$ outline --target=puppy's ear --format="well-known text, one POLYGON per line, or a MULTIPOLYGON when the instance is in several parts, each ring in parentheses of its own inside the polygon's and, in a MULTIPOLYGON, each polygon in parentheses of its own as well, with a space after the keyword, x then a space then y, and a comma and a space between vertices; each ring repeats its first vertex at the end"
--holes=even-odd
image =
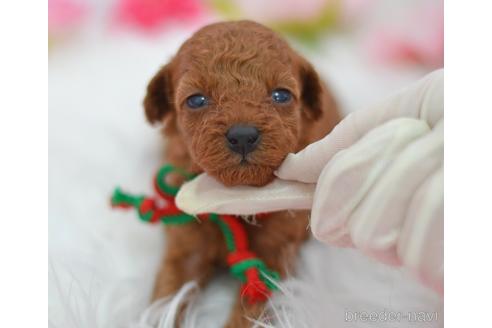
POLYGON ((304 113, 309 118, 313 120, 317 120, 323 115, 323 102, 325 89, 317 73, 314 69, 311 64, 301 57, 300 59, 301 100, 302 101, 304 113))
POLYGON ((151 80, 147 87, 147 92, 143 102, 146 116, 148 121, 152 124, 162 121, 165 116, 173 111, 174 107, 172 103, 171 66, 171 64, 167 64, 159 70, 159 71, 151 80))

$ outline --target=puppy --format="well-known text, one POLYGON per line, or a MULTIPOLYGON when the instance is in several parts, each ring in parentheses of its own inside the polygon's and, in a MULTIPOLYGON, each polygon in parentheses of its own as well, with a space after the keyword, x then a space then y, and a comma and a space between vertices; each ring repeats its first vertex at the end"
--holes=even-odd
MULTIPOLYGON (((262 186, 274 180, 273 172, 282 162, 288 153, 296 152, 327 134, 340 120, 334 100, 311 65, 291 48, 280 36, 262 25, 249 21, 238 21, 213 24, 202 28, 183 44, 173 59, 158 71, 149 84, 144 102, 145 114, 150 123, 164 125, 163 132, 167 140, 165 155, 166 161, 195 173, 206 172, 228 186, 243 185, 262 186)), ((201 223, 178 226, 166 226, 166 252, 156 280, 153 296, 154 300, 173 294, 187 281, 196 280, 202 285, 208 281, 217 267, 225 266, 226 249, 222 234, 212 222, 201 223)), ((252 250, 272 269, 284 276, 291 269, 299 248, 308 235, 308 212, 274 212, 259 225, 247 225, 246 229, 252 250)), ((227 327, 249 327, 251 322, 245 317, 258 318, 264 305, 250 305, 239 297, 227 323, 227 327)), ((180 184, 179 177, 172 177, 171 183, 180 184)))

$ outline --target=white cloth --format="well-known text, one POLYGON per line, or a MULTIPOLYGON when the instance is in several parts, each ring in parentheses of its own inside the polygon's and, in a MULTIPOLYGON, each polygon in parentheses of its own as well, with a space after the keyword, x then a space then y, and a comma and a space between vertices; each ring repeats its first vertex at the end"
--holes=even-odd
POLYGON ((177 205, 186 212, 194 214, 208 212, 236 214, 247 214, 285 209, 311 209, 311 226, 314 236, 321 241, 334 245, 357 248, 367 255, 391 265, 402 265, 408 268, 425 284, 442 294, 443 288, 443 70, 438 70, 372 109, 355 112, 349 115, 325 138, 310 145, 297 154, 289 154, 276 173, 278 179, 262 188, 240 186, 228 189, 209 176, 203 175, 184 185, 177 197, 177 205))

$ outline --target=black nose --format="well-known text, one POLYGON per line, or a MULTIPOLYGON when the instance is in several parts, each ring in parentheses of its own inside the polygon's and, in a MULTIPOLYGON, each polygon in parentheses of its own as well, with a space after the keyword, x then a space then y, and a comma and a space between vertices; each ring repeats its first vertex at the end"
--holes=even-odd
POLYGON ((228 145, 231 150, 244 156, 254 150, 258 144, 260 139, 260 134, 257 128, 253 126, 243 125, 234 125, 228 130, 226 134, 226 138, 228 142, 228 145))

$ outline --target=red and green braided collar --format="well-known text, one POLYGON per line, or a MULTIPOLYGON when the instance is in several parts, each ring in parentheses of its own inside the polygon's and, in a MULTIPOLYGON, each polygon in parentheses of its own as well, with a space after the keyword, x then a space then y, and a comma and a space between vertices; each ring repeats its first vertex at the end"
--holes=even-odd
MULTIPOLYGON (((255 253, 250 250, 246 232, 241 219, 235 216, 211 213, 198 216, 202 219, 207 219, 216 224, 224 236, 228 252, 227 261, 231 274, 242 282, 241 295, 246 297, 249 302, 253 303, 265 301, 277 287, 271 282, 279 280, 279 276, 277 272, 269 270, 266 265, 255 253)), ((171 165, 165 165, 159 169, 154 180, 154 185, 157 195, 153 197, 134 195, 124 192, 119 187, 114 190, 111 200, 112 207, 127 208, 135 208, 140 219, 145 222, 154 223, 160 222, 164 224, 195 224, 199 223, 194 217, 178 209, 175 203, 175 197, 180 187, 169 186, 164 180, 169 173, 177 173, 183 176, 188 180, 192 179, 194 175, 171 165)))

